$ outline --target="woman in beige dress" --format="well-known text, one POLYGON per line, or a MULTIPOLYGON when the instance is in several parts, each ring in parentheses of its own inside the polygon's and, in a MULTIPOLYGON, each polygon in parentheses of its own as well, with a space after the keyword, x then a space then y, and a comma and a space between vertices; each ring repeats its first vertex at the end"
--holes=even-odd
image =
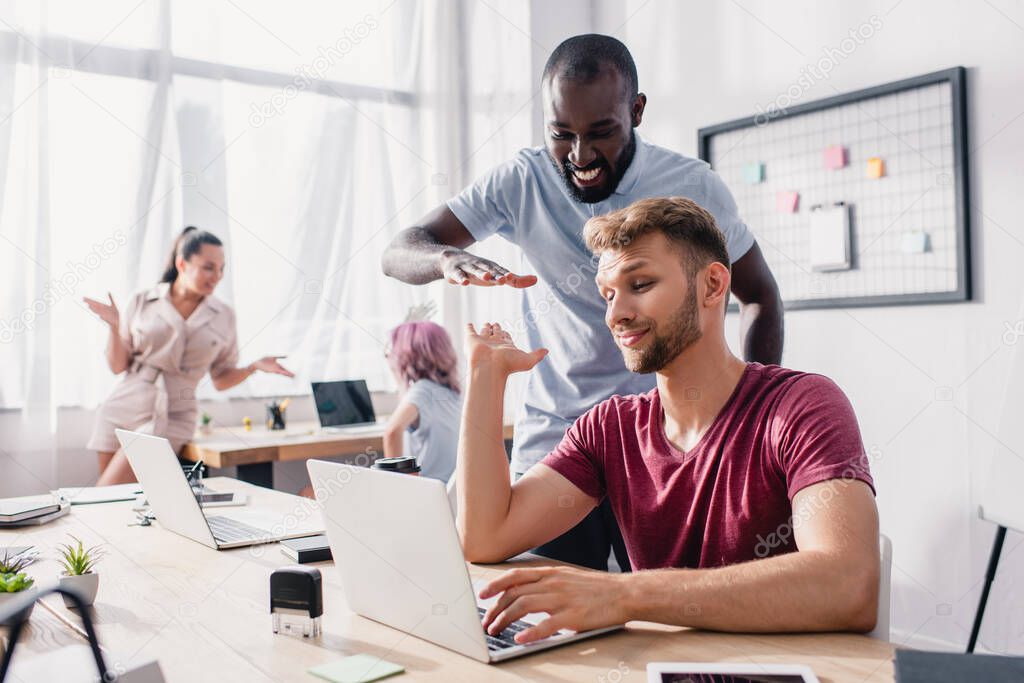
POLYGON ((117 428, 146 432, 167 438, 177 454, 194 433, 198 408, 195 389, 208 371, 215 389, 223 391, 237 385, 257 371, 295 376, 278 363, 279 356, 266 356, 244 367, 236 367, 239 354, 234 310, 212 295, 224 272, 224 253, 222 242, 213 234, 188 226, 177 239, 161 281, 151 289, 137 293, 120 313, 109 293, 109 304, 88 298, 84 302, 111 328, 105 356, 112 371, 125 376, 99 408, 88 448, 98 451, 100 474, 97 486, 136 481, 113 431, 117 428))

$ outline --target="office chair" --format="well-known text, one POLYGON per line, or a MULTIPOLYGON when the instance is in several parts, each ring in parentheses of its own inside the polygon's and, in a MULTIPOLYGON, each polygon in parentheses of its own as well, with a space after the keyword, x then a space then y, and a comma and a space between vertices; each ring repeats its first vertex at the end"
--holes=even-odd
POLYGON ((891 598, 892 542, 887 536, 880 534, 879 538, 880 550, 880 559, 881 569, 879 579, 879 588, 877 606, 877 618, 875 628, 868 635, 888 642, 890 638, 891 598))

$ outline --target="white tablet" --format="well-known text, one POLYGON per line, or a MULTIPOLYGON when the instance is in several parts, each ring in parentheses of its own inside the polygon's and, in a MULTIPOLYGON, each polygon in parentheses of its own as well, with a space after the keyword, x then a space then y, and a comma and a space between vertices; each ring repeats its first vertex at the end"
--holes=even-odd
POLYGON ((802 665, 731 663, 661 662, 652 662, 647 665, 648 683, 821 683, 809 667, 802 665))

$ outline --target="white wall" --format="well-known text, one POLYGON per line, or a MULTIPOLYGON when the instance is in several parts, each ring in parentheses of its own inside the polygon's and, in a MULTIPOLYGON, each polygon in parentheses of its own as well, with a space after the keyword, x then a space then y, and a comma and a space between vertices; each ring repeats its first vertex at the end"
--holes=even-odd
MULTIPOLYGON (((977 520, 975 512, 992 453, 1024 454, 1024 443, 999 444, 998 434, 1005 383, 1016 347, 1003 343, 1004 323, 1021 319, 1024 232, 1020 227, 1024 142, 1024 4, 1017 2, 969 3, 914 0, 878 2, 686 2, 594 0, 595 30, 622 38, 634 54, 649 103, 641 132, 650 140, 693 156, 698 127, 754 114, 796 85, 805 65, 818 63, 828 47, 841 49, 851 30, 877 17, 879 29, 837 62, 829 75, 802 93, 797 103, 959 65, 968 67, 970 165, 976 300, 968 304, 791 312, 786 315, 785 365, 832 376, 850 396, 859 416, 866 445, 873 453, 882 529, 894 542, 894 628, 899 639, 920 647, 965 647, 993 534, 993 525, 977 520)), ((1023 536, 1010 532, 978 649, 1024 653, 1024 552, 1019 549, 1023 536)))

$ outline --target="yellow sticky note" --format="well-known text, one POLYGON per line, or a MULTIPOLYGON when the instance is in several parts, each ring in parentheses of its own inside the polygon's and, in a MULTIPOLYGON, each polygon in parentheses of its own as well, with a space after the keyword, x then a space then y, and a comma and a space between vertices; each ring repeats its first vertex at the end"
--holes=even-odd
POLYGON ((867 178, 876 179, 883 177, 885 174, 885 168, 884 161, 878 157, 870 157, 867 162, 867 178))
POLYGON ((310 668, 308 673, 334 683, 367 683, 404 672, 404 668, 399 665, 382 660, 374 656, 358 654, 343 659, 310 668))

